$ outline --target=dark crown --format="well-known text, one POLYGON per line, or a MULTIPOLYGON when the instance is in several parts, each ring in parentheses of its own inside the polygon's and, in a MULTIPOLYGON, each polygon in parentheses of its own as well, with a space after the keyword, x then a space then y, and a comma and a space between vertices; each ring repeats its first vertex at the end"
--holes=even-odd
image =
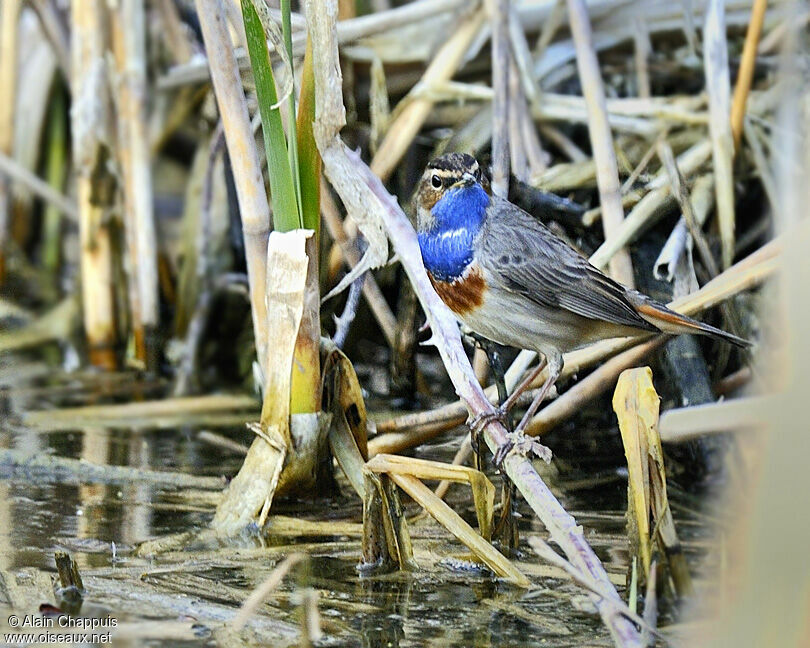
POLYGON ((462 173, 472 171, 478 168, 478 161, 470 154, 453 152, 438 157, 434 159, 428 164, 428 168, 438 170, 462 173))

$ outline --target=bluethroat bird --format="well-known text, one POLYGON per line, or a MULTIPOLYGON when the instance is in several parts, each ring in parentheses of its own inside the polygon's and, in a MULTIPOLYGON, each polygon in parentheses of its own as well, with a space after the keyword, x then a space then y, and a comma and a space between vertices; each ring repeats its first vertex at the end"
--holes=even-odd
MULTIPOLYGON (((640 292, 622 286, 590 264, 588 260, 532 216, 510 202, 491 193, 488 180, 474 156, 452 152, 430 161, 421 179, 416 196, 418 238, 424 265, 436 292, 463 324, 479 335, 500 344, 538 352, 544 359, 498 408, 495 416, 502 419, 541 370, 548 365, 548 377, 514 432, 512 442, 525 441, 522 432, 563 369, 563 354, 602 339, 656 333, 696 333, 720 339, 741 347, 751 345, 748 341, 677 313, 640 292)), ((474 436, 478 427, 490 417, 484 417, 470 423, 474 436)))

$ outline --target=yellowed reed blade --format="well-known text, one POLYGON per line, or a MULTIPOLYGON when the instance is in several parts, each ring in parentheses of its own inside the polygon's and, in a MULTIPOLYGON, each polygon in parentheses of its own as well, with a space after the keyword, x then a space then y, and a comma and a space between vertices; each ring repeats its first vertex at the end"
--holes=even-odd
POLYGON ((649 367, 624 370, 619 378, 613 399, 613 408, 617 415, 628 466, 628 525, 632 544, 631 551, 640 557, 644 576, 649 572, 651 556, 650 527, 651 496, 650 492, 649 457, 649 430, 657 427, 659 408, 659 398, 652 384, 652 373, 649 367))
POLYGON ((322 401, 333 416, 331 427, 329 433, 329 441, 332 452, 352 486, 361 498, 365 499, 365 480, 363 476, 363 468, 368 455, 367 432, 367 415, 361 387, 351 362, 331 341, 322 340, 321 345, 322 367, 322 401))
POLYGON ((682 596, 694 593, 688 567, 678 539, 667 496, 664 457, 658 428, 659 398, 652 383, 652 371, 647 367, 627 370, 621 374, 614 396, 613 405, 618 417, 628 463, 629 474, 628 495, 629 508, 628 523, 631 527, 631 534, 637 541, 638 553, 642 562, 642 577, 649 578, 652 541, 657 539, 666 559, 677 593, 682 596), (650 537, 650 520, 654 521, 654 538, 650 537))
POLYGON ((429 479, 442 480, 470 484, 472 492, 481 535, 488 541, 491 537, 495 490, 494 486, 484 473, 469 467, 396 455, 380 454, 371 459, 367 465, 369 470, 391 474, 401 474, 408 475, 421 479, 429 479))

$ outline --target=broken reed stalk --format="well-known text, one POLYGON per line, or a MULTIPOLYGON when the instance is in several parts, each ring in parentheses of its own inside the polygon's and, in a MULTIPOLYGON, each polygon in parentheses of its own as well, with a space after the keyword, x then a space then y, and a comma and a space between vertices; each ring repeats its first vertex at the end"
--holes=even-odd
POLYGON ((128 289, 133 329, 135 358, 149 369, 154 368, 157 358, 155 334, 158 323, 159 310, 157 268, 157 253, 146 107, 146 21, 145 8, 142 0, 122 0, 111 12, 112 38, 117 70, 117 95, 118 152, 123 182, 125 236, 128 258, 128 289))
POLYGON ((259 160, 237 63, 228 30, 222 0, 195 0, 212 79, 233 170, 245 246, 253 327, 258 360, 262 372, 266 377, 268 353, 266 295, 266 258, 270 221, 270 214, 259 160))
POLYGON ((255 520, 260 511, 265 517, 277 488, 286 456, 292 448, 290 428, 290 402, 293 356, 304 306, 304 296, 308 262, 305 250, 306 231, 299 229, 284 233, 273 231, 268 240, 267 267, 273 270, 267 274, 267 340, 273 339, 273 345, 267 349, 268 357, 264 361, 267 371, 265 375, 265 392, 260 423, 252 428, 257 434, 239 472, 229 485, 212 521, 212 528, 224 535, 233 535, 255 520))
POLYGON ((181 64, 187 62, 193 55, 191 44, 184 31, 183 23, 177 5, 171 0, 158 0, 156 4, 163 30, 164 41, 172 56, 175 64, 181 64))
POLYGON ((81 281, 83 316, 91 364, 113 370, 117 364, 116 352, 117 338, 114 297, 113 241, 110 225, 110 211, 115 204, 116 180, 109 167, 111 153, 107 144, 113 140, 110 125, 107 64, 105 58, 107 50, 106 5, 100 0, 77 0, 71 4, 71 20, 73 27, 71 68, 74 74, 72 85, 72 128, 74 165, 77 178, 77 196, 79 211, 81 281))
POLYGON ((725 6, 723 0, 709 0, 706 14, 704 32, 704 64, 710 114, 710 132, 714 173, 718 224, 720 233, 722 256, 722 268, 727 268, 732 264, 734 255, 735 225, 735 214, 733 176, 733 163, 734 141, 732 135, 732 127, 729 118, 731 111, 730 88, 725 18, 725 6))
MULTIPOLYGON (((421 256, 413 227, 394 199, 385 189, 379 177, 343 144, 339 134, 345 120, 336 33, 337 4, 335 0, 318 3, 307 0, 307 14, 315 57, 316 85, 316 111, 315 134, 327 175, 350 212, 371 210, 384 225, 428 317, 435 343, 457 392, 467 405, 471 414, 492 412, 493 408, 477 381, 465 353, 455 319, 432 289, 421 261, 421 256)), ((592 599, 616 643, 623 646, 640 646, 638 631, 630 622, 616 613, 617 606, 623 604, 602 565, 584 538, 583 531, 557 501, 532 466, 528 458, 517 454, 508 454, 502 466, 545 525, 554 541, 561 547, 572 563, 604 586, 606 595, 602 597, 594 595, 592 599)), ((494 453, 507 441, 507 432, 499 422, 491 422, 483 430, 484 440, 494 453)))
POLYGON ((739 151, 746 109, 746 105, 754 73, 757 51, 768 4, 767 0, 754 0, 750 19, 747 31, 733 97, 731 112, 731 127, 735 151, 739 151))
MULTIPOLYGON (((0 176, 4 176, 13 181, 22 184, 30 191, 44 201, 48 207, 53 207, 73 221, 78 223, 79 217, 77 206, 69 197, 46 182, 20 164, 10 156, 0 153, 0 176)), ((59 100, 54 100, 54 105, 59 100)))
MULTIPOLYGON (((612 134, 608 123, 606 102, 599 64, 593 44, 589 16, 584 0, 567 0, 570 26, 576 50, 577 67, 588 112, 588 123, 602 211, 603 230, 607 240, 620 227, 624 218, 617 164, 613 146, 612 134)), ((634 285, 633 269, 628 250, 619 250, 609 262, 610 273, 613 278, 632 289, 634 285)))
MULTIPOLYGON (((596 267, 604 269, 612 258, 616 254, 632 241, 642 228, 646 224, 668 203, 675 205, 675 200, 671 194, 668 178, 665 172, 652 180, 648 185, 649 192, 637 203, 615 231, 602 244, 591 256, 588 260, 596 267)), ((678 156, 677 161, 678 167, 685 176, 689 176, 705 163, 711 154, 711 143, 707 141, 702 141, 688 149, 678 156)))

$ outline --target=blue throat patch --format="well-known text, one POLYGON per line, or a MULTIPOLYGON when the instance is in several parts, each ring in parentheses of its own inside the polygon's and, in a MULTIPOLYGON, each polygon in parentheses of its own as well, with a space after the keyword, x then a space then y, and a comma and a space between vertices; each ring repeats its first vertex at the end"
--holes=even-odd
POLYGON ((467 187, 450 190, 435 204, 431 211, 436 221, 432 229, 418 232, 418 239, 425 268, 439 281, 452 281, 460 277, 473 258, 473 242, 483 222, 490 199, 479 183, 467 187))

